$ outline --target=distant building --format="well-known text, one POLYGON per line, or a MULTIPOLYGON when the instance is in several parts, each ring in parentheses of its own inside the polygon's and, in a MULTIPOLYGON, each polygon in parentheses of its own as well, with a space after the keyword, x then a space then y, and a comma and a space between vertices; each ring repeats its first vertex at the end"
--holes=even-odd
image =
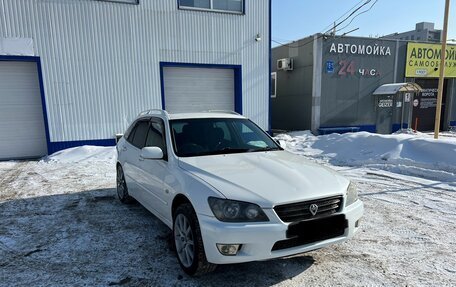
POLYGON ((441 42, 441 36, 442 30, 434 29, 434 23, 426 22, 421 22, 416 24, 415 30, 399 33, 395 33, 381 37, 381 38, 386 39, 410 40, 420 41, 435 42, 441 42))
MULTIPOLYGON (((387 134, 403 128, 411 127, 420 131, 433 131, 435 120, 441 44, 425 42, 343 36, 345 37, 317 34, 288 44, 272 48, 272 73, 271 110, 273 130, 311 130, 315 134, 324 134, 334 132, 366 131, 387 134), (422 89, 421 93, 379 93, 381 87, 391 87, 404 82, 418 84, 422 89)), ((441 131, 456 127, 456 45, 447 45, 447 66, 443 91, 442 114, 440 126, 441 131)))

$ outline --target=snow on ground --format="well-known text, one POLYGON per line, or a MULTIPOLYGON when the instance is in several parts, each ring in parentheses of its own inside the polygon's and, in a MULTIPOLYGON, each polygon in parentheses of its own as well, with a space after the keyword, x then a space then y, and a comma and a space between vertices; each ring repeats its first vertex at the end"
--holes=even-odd
POLYGON ((360 232, 350 241, 293 257, 260 262, 220 266, 215 272, 199 278, 188 277, 180 269, 169 243, 170 233, 166 226, 138 204, 124 205, 115 198, 115 149, 89 146, 65 150, 38 161, 20 161, 0 162, 0 286, 116 286, 395 286, 456 286, 455 228, 456 224, 455 172, 456 168, 456 138, 449 137, 435 141, 428 135, 398 135, 384 136, 365 133, 320 136, 316 137, 306 131, 276 136, 286 142, 287 149, 312 160, 336 169, 357 183, 365 208, 360 232))
POLYGON ((279 135, 275 138, 285 142, 287 149, 293 152, 325 161, 337 166, 363 167, 391 171, 396 173, 409 175, 446 182, 456 188, 455 182, 456 174, 456 138, 444 137, 437 140, 426 134, 407 134, 382 135, 365 132, 340 134, 333 134, 321 136, 315 136, 307 131, 279 135))

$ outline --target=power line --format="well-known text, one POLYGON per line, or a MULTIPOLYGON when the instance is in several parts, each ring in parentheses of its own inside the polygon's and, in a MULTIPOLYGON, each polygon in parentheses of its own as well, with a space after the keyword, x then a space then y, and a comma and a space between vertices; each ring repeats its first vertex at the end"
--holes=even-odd
MULTIPOLYGON (((323 33, 315 39, 312 39, 304 43, 297 45, 293 45, 293 43, 289 43, 287 44, 271 39, 272 42, 291 48, 296 48, 304 46, 314 42, 313 41, 322 37, 326 36, 325 34, 329 31, 336 28, 337 27, 347 20, 363 7, 370 3, 373 0, 367 0, 360 6, 358 8, 357 6, 363 1, 359 2, 340 17, 336 20, 336 21, 341 18, 352 10, 352 12, 340 22, 335 25, 334 26, 334 27, 324 33, 323 33), (355 10, 353 10, 355 7, 357 7, 355 10)), ((379 1, 375 0, 375 1, 368 9, 361 12, 355 15, 347 25, 340 29, 338 31, 342 30, 349 26, 356 17, 371 10, 374 5, 379 1)), ((357 29, 355 29, 351 31, 344 34, 345 35, 357 29)))
POLYGON ((363 0, 361 0, 342 15, 330 24, 321 30, 321 34, 322 33, 327 30, 327 29, 332 27, 334 24, 336 22, 349 13, 360 4, 365 1, 363 0))
POLYGON ((373 0, 366 0, 362 5, 358 7, 353 11, 345 18, 340 22, 335 25, 334 26, 333 28, 326 31, 325 34, 329 32, 331 30, 336 28, 342 24, 342 23, 346 21, 353 15, 363 7, 370 3, 373 0))
MULTIPOLYGON (((271 39, 271 41, 281 45, 284 46, 291 48, 296 48, 300 47, 313 43, 315 39, 312 36, 312 39, 304 43, 297 45, 291 45, 294 43, 287 43, 289 44, 282 43, 278 41, 271 39)), ((322 34, 317 37, 317 39, 318 39, 326 35, 322 34)))
POLYGON ((368 9, 361 12, 355 15, 348 24, 341 28, 337 30, 337 32, 341 31, 349 26, 353 21, 353 20, 362 14, 366 13, 372 9, 374 5, 378 2, 378 0, 374 0, 376 1, 374 2, 373 3, 368 9))

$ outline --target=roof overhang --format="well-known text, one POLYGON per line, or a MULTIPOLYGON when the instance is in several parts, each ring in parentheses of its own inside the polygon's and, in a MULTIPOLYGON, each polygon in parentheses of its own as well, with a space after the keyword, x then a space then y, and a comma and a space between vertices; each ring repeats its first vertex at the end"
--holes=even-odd
POLYGON ((408 92, 412 93, 412 92, 416 93, 422 91, 422 89, 418 84, 409 82, 410 83, 402 83, 386 84, 382 85, 375 90, 373 94, 374 95, 393 95, 398 93, 399 92, 408 92))

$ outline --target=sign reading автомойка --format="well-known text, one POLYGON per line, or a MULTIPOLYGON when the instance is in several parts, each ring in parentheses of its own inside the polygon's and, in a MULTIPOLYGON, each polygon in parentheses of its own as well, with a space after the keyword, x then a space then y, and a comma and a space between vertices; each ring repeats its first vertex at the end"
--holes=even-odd
MULTIPOLYGON (((406 77, 419 78, 423 77, 434 78, 439 77, 439 67, 441 59, 441 44, 413 43, 408 43, 407 48, 406 73, 406 77)), ((445 59, 446 57, 445 77, 450 78, 456 78, 456 45, 447 45, 446 54, 445 59)))

